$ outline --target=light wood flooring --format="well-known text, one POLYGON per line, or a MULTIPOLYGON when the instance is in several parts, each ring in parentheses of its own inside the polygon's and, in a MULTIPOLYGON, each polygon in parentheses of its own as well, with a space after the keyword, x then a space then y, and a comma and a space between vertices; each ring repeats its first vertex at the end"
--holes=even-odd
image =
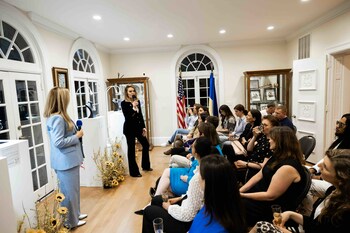
MULTIPOLYGON (((168 167, 170 156, 164 155, 163 152, 169 148, 163 147, 154 147, 150 153, 151 165, 154 171, 150 172, 145 172, 141 171, 142 177, 140 178, 134 178, 127 175, 125 180, 116 188, 112 189, 104 189, 101 187, 81 187, 81 212, 88 214, 87 223, 86 225, 79 227, 71 232, 75 233, 141 233, 142 223, 142 216, 134 214, 134 211, 141 209, 150 201, 150 197, 148 193, 149 187, 154 186, 155 181, 162 173, 165 168, 168 167)), ((141 152, 138 152, 138 165, 140 162, 141 152)))

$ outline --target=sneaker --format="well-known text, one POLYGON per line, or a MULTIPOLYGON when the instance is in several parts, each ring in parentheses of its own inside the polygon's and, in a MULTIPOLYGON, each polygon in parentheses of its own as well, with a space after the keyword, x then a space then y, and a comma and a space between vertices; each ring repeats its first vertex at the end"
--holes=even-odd
POLYGON ((78 227, 82 226, 86 224, 86 221, 82 221, 80 220, 77 225, 76 227, 78 227))
POLYGON ((88 214, 82 214, 79 216, 79 220, 82 220, 88 217, 88 214))

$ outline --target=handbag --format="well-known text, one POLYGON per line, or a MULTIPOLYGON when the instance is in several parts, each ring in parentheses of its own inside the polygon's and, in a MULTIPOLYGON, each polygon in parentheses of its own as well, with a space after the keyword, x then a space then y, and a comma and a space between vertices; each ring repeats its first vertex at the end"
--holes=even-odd
POLYGON ((233 140, 231 144, 233 148, 236 155, 242 155, 247 156, 247 152, 245 148, 243 146, 238 140, 233 140))

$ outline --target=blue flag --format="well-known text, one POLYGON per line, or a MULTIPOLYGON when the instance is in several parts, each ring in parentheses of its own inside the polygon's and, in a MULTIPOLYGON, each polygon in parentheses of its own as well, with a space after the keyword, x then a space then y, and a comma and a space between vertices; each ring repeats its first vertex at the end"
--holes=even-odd
POLYGON ((215 87, 215 81, 213 73, 213 71, 210 76, 209 84, 210 82, 209 91, 209 108, 210 114, 214 116, 218 116, 218 110, 216 94, 215 87))

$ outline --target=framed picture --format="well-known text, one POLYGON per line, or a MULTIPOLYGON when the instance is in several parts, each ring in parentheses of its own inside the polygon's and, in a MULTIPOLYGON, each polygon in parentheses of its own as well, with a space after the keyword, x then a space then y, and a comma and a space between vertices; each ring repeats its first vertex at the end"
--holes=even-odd
POLYGON ((267 108, 267 104, 260 104, 260 111, 265 110, 267 108))
POLYGON ((260 90, 252 90, 250 93, 250 97, 252 102, 256 102, 261 100, 260 95, 260 90))
POLYGON ((265 92, 266 100, 268 100, 272 101, 276 100, 276 96, 275 89, 271 88, 268 88, 264 90, 265 92))
POLYGON ((258 106, 255 104, 251 104, 250 106, 250 110, 254 110, 252 109, 258 110, 258 106))
POLYGON ((250 80, 250 89, 259 89, 259 80, 250 80))
POLYGON ((59 86, 57 87, 62 87, 70 89, 69 88, 68 71, 69 70, 65 68, 53 67, 52 69, 53 81, 54 87, 59 86))

